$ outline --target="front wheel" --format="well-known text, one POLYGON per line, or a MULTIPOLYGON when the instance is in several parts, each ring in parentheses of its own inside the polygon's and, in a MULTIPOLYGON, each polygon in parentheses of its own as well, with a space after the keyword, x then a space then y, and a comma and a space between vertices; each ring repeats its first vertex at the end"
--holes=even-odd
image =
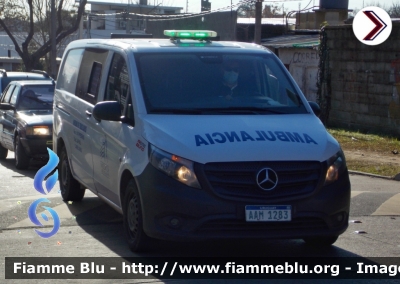
POLYGON ((128 183, 126 187, 124 202, 123 213, 123 221, 124 229, 127 239, 129 247, 133 252, 137 252, 142 251, 146 249, 150 238, 146 235, 143 229, 143 218, 141 205, 140 198, 137 188, 133 179, 131 179, 128 183))
POLYGON ((80 184, 72 175, 71 170, 69 165, 68 156, 65 147, 63 147, 60 154, 59 169, 59 183, 62 197, 64 201, 80 201, 83 199, 85 192, 85 188, 82 188, 80 184))
POLYGON ((329 236, 327 237, 311 237, 303 238, 303 239, 307 245, 315 246, 316 247, 320 247, 329 246, 336 242, 336 241, 338 238, 338 236, 329 236))
POLYGON ((18 135, 16 135, 15 141, 15 145, 14 150, 15 148, 15 164, 16 168, 21 170, 26 169, 29 167, 30 159, 30 157, 26 154, 24 149, 21 143, 20 139, 18 135))
POLYGON ((8 149, 4 148, 1 144, 0 147, 0 160, 2 160, 6 159, 6 158, 8 154, 8 149))

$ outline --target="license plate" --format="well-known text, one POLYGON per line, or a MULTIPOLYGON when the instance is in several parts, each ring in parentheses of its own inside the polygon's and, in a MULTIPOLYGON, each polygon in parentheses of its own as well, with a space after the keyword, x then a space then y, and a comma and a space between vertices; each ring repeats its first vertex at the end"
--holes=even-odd
POLYGON ((269 205, 265 206, 255 205, 245 205, 246 222, 260 222, 283 221, 291 221, 291 205, 281 205, 277 206, 269 205))

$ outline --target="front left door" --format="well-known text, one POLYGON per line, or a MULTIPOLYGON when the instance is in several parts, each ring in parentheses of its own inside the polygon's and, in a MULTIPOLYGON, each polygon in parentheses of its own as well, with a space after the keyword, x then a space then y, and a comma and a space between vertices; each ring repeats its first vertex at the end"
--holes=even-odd
MULTIPOLYGON (((126 143, 133 143, 123 139, 123 128, 126 127, 125 123, 110 121, 100 121, 96 126, 97 131, 94 132, 93 141, 94 146, 93 148, 94 182, 98 193, 102 195, 114 203, 119 204, 118 196, 119 182, 119 172, 121 164, 127 150, 126 143)), ((107 82, 105 87, 103 101, 118 101, 121 106, 121 116, 126 116, 128 107, 132 109, 131 98, 130 78, 125 58, 120 54, 115 52, 107 75, 107 82)))

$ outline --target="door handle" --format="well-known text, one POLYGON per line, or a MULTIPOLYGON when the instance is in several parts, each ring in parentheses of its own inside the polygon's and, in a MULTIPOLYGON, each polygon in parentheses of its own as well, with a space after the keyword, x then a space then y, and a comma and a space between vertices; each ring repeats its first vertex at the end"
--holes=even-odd
POLYGON ((85 111, 85 112, 88 117, 91 117, 92 116, 92 112, 91 112, 88 110, 85 111))

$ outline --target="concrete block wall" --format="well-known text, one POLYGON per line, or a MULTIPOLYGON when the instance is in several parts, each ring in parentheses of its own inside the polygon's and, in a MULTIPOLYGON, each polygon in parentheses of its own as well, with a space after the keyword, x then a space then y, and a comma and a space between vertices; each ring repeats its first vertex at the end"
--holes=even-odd
POLYGON ((400 22, 393 22, 393 28, 390 36, 384 43, 374 46, 365 45, 358 41, 353 32, 352 25, 330 26, 326 27, 329 51, 329 66, 331 73, 331 107, 328 125, 358 129, 362 131, 375 131, 384 132, 400 138, 400 22))

